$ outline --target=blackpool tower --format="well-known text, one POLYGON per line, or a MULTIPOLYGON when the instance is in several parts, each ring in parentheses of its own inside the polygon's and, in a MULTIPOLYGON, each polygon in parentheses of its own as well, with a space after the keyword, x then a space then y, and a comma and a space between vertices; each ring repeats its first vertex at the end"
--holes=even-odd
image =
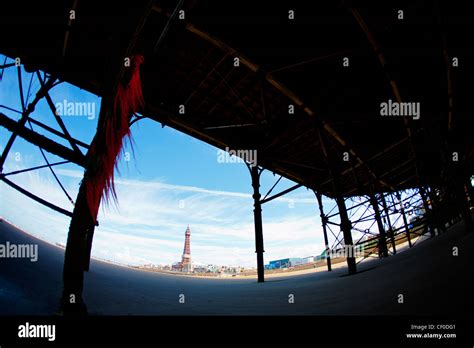
POLYGON ((190 245, 190 236, 191 232, 190 231, 189 226, 188 226, 185 233, 185 241, 183 253, 181 263, 181 268, 182 272, 191 272, 192 270, 191 258, 190 245))

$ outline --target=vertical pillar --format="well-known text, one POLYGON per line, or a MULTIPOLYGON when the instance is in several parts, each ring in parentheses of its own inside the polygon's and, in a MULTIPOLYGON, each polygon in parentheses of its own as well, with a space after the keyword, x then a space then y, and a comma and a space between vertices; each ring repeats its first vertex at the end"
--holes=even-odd
POLYGON ((400 213, 401 213, 407 238, 408 243, 410 248, 412 247, 412 245, 410 233, 406 216, 404 209, 403 203, 401 199, 401 196, 399 192, 397 192, 396 195, 396 197, 400 205, 400 213))
POLYGON ((440 207, 440 202, 436 193, 432 187, 428 191, 428 196, 430 199, 432 203, 432 209, 433 223, 438 229, 438 231, 446 232, 446 228, 445 225, 446 221, 445 216, 445 210, 440 207))
MULTIPOLYGON (((87 160, 86 168, 76 201, 69 229, 66 247, 63 274, 63 292, 60 306, 63 313, 74 313, 87 314, 87 308, 82 298, 83 286, 83 272, 89 269, 90 255, 96 218, 100 203, 100 197, 93 204, 97 206, 89 206, 87 195, 87 186, 93 178, 97 178, 105 170, 103 161, 104 149, 117 147, 118 143, 112 144, 108 143, 106 119, 115 111, 116 102, 115 98, 120 86, 130 86, 131 81, 140 83, 140 80, 132 77, 137 77, 142 59, 135 65, 125 66, 123 58, 130 57, 135 49, 142 28, 152 8, 150 3, 145 7, 140 6, 132 10, 126 10, 127 21, 123 23, 120 45, 115 39, 107 43, 107 55, 103 57, 105 61, 104 81, 101 92, 102 98, 96 133, 86 156, 87 160), (122 45, 128 41, 128 45, 122 45)), ((137 86, 132 83, 131 91, 127 89, 122 97, 135 106, 140 104, 141 88, 139 93, 137 86)), ((138 110, 120 110, 121 117, 128 116, 128 123, 132 114, 138 110)), ((113 159, 114 163, 107 163, 107 166, 115 163, 115 158, 111 159, 107 156, 107 162, 113 159)))
POLYGON ((462 180, 458 180, 454 183, 455 187, 455 191, 456 199, 458 200, 460 209, 461 209, 461 213, 465 223, 466 232, 473 232, 473 226, 472 215, 470 210, 470 206, 467 193, 466 194, 465 185, 462 180))
POLYGON ((375 195, 371 192, 369 199, 370 197, 370 202, 374 210, 374 213, 376 221, 378 226, 379 232, 379 251, 383 258, 388 256, 388 251, 386 241, 386 236, 385 232, 381 218, 377 200, 376 199, 375 195))
POLYGON ((329 245, 327 233, 327 226, 326 228, 327 222, 327 218, 324 213, 324 210, 322 202, 322 196, 319 192, 315 192, 317 199, 320 212, 320 215, 322 223, 326 252, 326 258, 328 271, 332 271, 331 260, 329 253, 329 245))
MULTIPOLYGON (((96 207, 89 207, 87 196, 87 183, 89 178, 95 175, 97 170, 102 170, 96 167, 96 163, 100 163, 96 155, 89 151, 86 155, 89 159, 77 196, 69 229, 65 251, 65 255, 63 271, 63 291, 59 309, 65 314, 87 314, 87 308, 82 296, 83 292, 83 285, 84 271, 89 271, 91 248, 96 221, 91 215, 91 208, 97 213, 100 202, 98 202, 96 207)), ((112 108, 112 98, 110 94, 104 94, 101 104, 101 108, 99 114, 99 125, 95 136, 91 143, 90 148, 95 148, 97 143, 101 138, 100 134, 105 131, 101 126, 104 122, 105 116, 112 108)), ((111 89, 108 93, 112 93, 111 89)))
POLYGON ((340 218, 341 229, 343 233, 345 247, 346 252, 348 252, 347 258, 347 262, 349 274, 356 274, 356 264, 354 254, 355 250, 354 249, 352 237, 351 233, 352 225, 349 219, 343 196, 339 195, 336 198, 336 202, 338 206, 340 218))
POLYGON ((470 176, 466 176, 468 177, 465 180, 465 186, 468 197, 469 203, 469 207, 474 206, 474 189, 471 183, 471 179, 470 176))
POLYGON ((467 215, 466 216, 466 220, 467 224, 466 229, 469 231, 474 231, 472 218, 471 209, 474 205, 474 191, 472 186, 470 177, 467 177, 467 179, 465 182, 465 188, 467 195, 465 198, 466 204, 464 211, 465 210, 467 215))
POLYGON ((259 191, 260 183, 260 177, 261 171, 259 170, 257 165, 252 165, 250 169, 252 181, 254 205, 254 215, 255 233, 255 237, 257 260, 257 266, 258 282, 264 282, 264 260, 263 256, 264 250, 263 236, 262 217, 262 212, 260 198, 261 196, 259 191))
POLYGON ((83 287, 84 271, 88 269, 89 263, 90 250, 88 249, 89 243, 92 239, 95 223, 90 215, 89 209, 86 196, 86 188, 85 179, 81 184, 74 208, 69 230, 65 251, 65 255, 63 273, 63 290, 61 302, 61 309, 64 314, 87 314, 87 308, 82 297, 83 287))
POLYGON ((391 224, 389 211, 386 202, 385 197, 383 193, 380 194, 382 202, 382 203, 387 221, 388 228, 389 230, 389 234, 391 241, 393 252, 395 255, 396 253, 396 245, 394 236, 394 232, 391 224))
POLYGON ((344 240, 346 251, 351 252, 347 256, 347 261, 349 274, 353 274, 356 273, 356 264, 354 254, 354 249, 351 232, 352 225, 348 217, 342 190, 340 177, 341 169, 340 171, 341 162, 335 161, 333 157, 329 156, 327 150, 322 130, 322 124, 320 121, 318 124, 318 132, 319 138, 326 162, 330 173, 333 179, 334 194, 336 198, 336 204, 337 202, 341 223, 341 229, 343 232, 344 240))
POLYGON ((425 216, 427 220, 427 224, 429 229, 430 229, 430 233, 431 237, 434 237, 435 235, 434 227, 432 222, 432 218, 431 209, 430 209, 428 204, 427 197, 425 189, 421 186, 420 185, 419 191, 425 211, 425 216))

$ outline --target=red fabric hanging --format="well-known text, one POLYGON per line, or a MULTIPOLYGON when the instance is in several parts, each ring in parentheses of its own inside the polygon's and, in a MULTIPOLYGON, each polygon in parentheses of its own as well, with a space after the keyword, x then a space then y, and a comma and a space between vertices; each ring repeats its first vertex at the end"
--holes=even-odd
POLYGON ((142 92, 140 77, 140 66, 144 60, 143 55, 133 55, 130 60, 131 78, 127 84, 119 83, 115 97, 112 112, 106 115, 104 131, 100 136, 105 137, 104 141, 96 141, 90 151, 91 158, 97 158, 97 165, 91 176, 87 178, 86 187, 87 201, 92 217, 95 222, 98 212, 98 208, 103 194, 107 202, 112 198, 115 202, 117 198, 114 183, 114 170, 117 165, 118 158, 123 146, 123 137, 131 137, 129 123, 132 115, 143 107, 144 103, 142 92), (101 146, 97 144, 106 144, 101 146))

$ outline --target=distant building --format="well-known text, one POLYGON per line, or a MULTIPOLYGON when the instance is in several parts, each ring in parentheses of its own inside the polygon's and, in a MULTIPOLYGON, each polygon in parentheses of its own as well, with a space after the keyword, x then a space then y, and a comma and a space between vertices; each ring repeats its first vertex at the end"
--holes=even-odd
POLYGON ((207 266, 201 265, 193 265, 193 272, 196 273, 206 273, 207 271, 207 266))
POLYGON ((267 269, 279 269, 292 267, 304 264, 303 258, 288 258, 284 259, 276 260, 269 262, 267 269))
POLYGON ((290 263, 289 261, 290 267, 298 266, 303 264, 303 259, 301 258, 290 258, 290 263))
POLYGON ((190 236, 191 232, 190 231, 189 226, 188 226, 185 232, 185 243, 182 258, 181 264, 183 273, 184 272, 192 272, 191 254, 190 247, 190 236))
POLYGON ((211 273, 216 273, 220 271, 220 267, 216 265, 210 264, 207 267, 207 271, 211 273))
POLYGON ((191 260, 190 241, 190 236, 191 232, 190 231, 189 226, 188 226, 185 232, 185 242, 181 262, 172 265, 172 270, 174 271, 187 272, 185 273, 192 272, 193 268, 191 260))
POLYGON ((181 262, 176 262, 171 265, 171 271, 182 271, 182 267, 181 262))
POLYGON ((314 261, 317 262, 315 261, 326 260, 327 258, 328 251, 326 248, 321 254, 314 257, 314 261))

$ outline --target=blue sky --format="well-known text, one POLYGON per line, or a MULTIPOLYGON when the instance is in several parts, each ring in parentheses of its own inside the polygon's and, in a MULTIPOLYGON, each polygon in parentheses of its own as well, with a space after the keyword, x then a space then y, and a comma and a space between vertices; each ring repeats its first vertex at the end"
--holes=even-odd
MULTIPOLYGON (((206 264, 210 263, 254 267, 256 262, 254 236, 252 192, 249 171, 243 163, 218 163, 218 149, 158 123, 145 119, 132 125, 134 152, 129 161, 121 160, 116 178, 118 206, 101 207, 98 218, 100 225, 96 230, 92 252, 93 256, 127 264, 170 263, 180 260, 184 242, 184 235, 187 225, 191 230, 191 254, 194 262, 206 264)), ((324 248, 321 223, 315 197, 311 191, 301 188, 285 196, 263 205, 263 225, 265 245, 265 263, 280 258, 319 255, 324 248)), ((0 182, 0 215, 30 233, 52 243, 67 241, 69 218, 33 201, 0 182)), ((76 116, 63 116, 64 122, 73 137, 89 143, 96 129, 100 98, 76 87, 63 83, 54 88, 50 94, 54 102, 80 102, 95 103, 95 117, 76 116)), ((73 208, 47 168, 9 177, 12 181, 59 206, 69 210, 73 208)), ((5 164, 4 172, 45 164, 37 147, 17 138, 5 164)), ((16 68, 7 68, 0 84, 0 104, 20 110, 16 68)), ((80 167, 68 164, 56 167, 55 171, 71 196, 75 199, 83 171, 80 167)), ((32 117, 54 128, 59 129, 45 101, 40 101, 32 117)), ((278 178, 266 170, 262 175, 261 191, 263 196, 278 178)), ((0 126, 0 152, 4 148, 10 133, 0 126)), ((293 182, 283 179, 273 193, 292 186, 293 182)), ((39 133, 46 134, 61 144, 68 145, 64 140, 35 127, 39 133)), ((23 71, 23 81, 25 96, 31 75, 23 71)), ((17 120, 20 115, 0 107, 0 112, 17 120)), ((35 76, 30 101, 39 87, 35 76)), ((325 199, 325 209, 330 210, 334 205, 331 200, 325 199)), ((56 156, 46 153, 50 162, 61 161, 56 156)))

